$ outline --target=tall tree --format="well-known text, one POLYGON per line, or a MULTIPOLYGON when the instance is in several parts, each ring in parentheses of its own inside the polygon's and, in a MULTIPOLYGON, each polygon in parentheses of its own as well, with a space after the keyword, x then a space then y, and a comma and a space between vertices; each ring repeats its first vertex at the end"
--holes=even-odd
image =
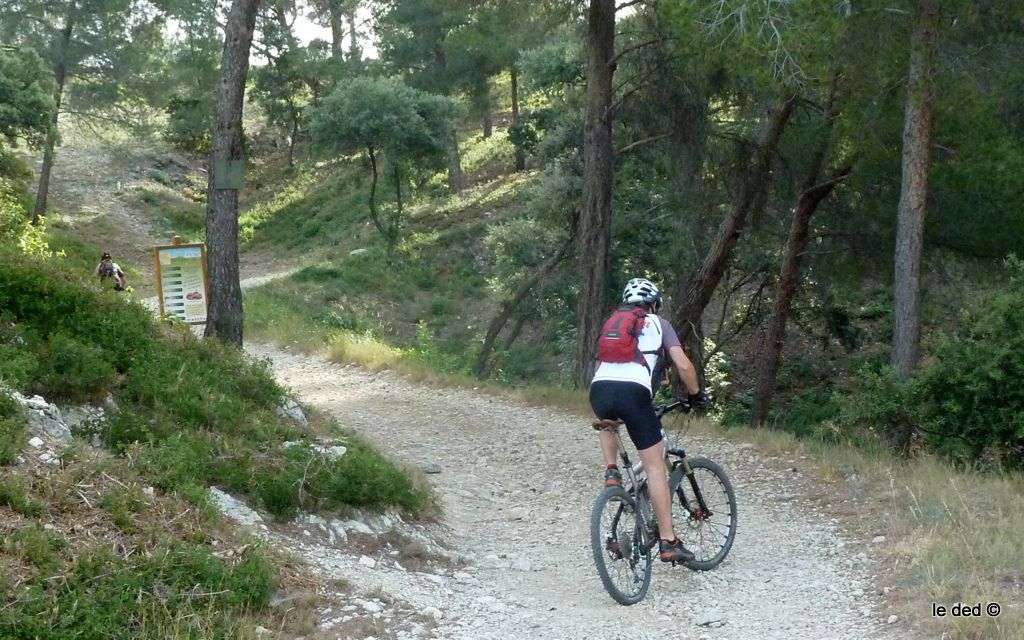
POLYGON ((920 269, 928 187, 928 177, 937 67, 938 33, 940 6, 939 0, 913 0, 913 29, 904 120, 902 157, 902 179, 897 222, 894 285, 893 339, 891 357, 893 366, 899 378, 907 378, 912 374, 918 361, 920 333, 920 269))
POLYGON ((215 122, 212 132, 212 148, 208 187, 207 223, 208 269, 210 284, 210 298, 205 335, 217 337, 227 344, 242 347, 243 313, 239 273, 238 234, 238 193, 244 181, 245 164, 242 125, 242 110, 249 58, 259 0, 234 0, 228 15, 225 31, 225 41, 221 63, 215 122))
POLYGON ((775 292, 771 320, 763 339, 758 359, 759 369, 750 421, 753 426, 760 426, 765 422, 775 390, 776 380, 791 303, 797 289, 802 258, 808 242, 810 220, 819 205, 837 185, 848 177, 850 170, 849 165, 839 167, 826 181, 818 182, 821 171, 830 149, 833 125, 838 113, 835 97, 837 77, 834 75, 823 110, 824 130, 805 177, 802 190, 797 200, 775 292))
POLYGON ((581 215, 578 251, 579 293, 577 312, 578 329, 575 382, 578 387, 586 387, 593 375, 598 334, 607 309, 609 286, 612 184, 613 178, 611 129, 612 121, 611 105, 613 92, 615 20, 616 0, 590 0, 588 17, 586 105, 584 127, 583 207, 581 215))
POLYGON ((749 214, 759 193, 766 187, 770 174, 771 161, 783 132, 798 102, 798 97, 793 94, 772 110, 741 187, 727 215, 722 222, 715 241, 696 274, 681 287, 676 308, 672 315, 672 323, 679 333, 680 340, 699 370, 703 367, 700 361, 702 332, 701 328, 701 318, 728 265, 732 253, 746 225, 749 214))
POLYGON ((395 78, 372 78, 363 76, 354 78, 339 85, 336 89, 312 115, 311 128, 315 144, 329 151, 346 153, 365 151, 371 174, 368 202, 371 221, 385 239, 391 252, 396 248, 403 219, 402 187, 410 172, 420 168, 436 169, 444 161, 447 141, 452 135, 454 105, 449 99, 412 88, 395 78), (389 163, 395 191, 395 205, 385 216, 377 200, 378 183, 384 162, 389 163))

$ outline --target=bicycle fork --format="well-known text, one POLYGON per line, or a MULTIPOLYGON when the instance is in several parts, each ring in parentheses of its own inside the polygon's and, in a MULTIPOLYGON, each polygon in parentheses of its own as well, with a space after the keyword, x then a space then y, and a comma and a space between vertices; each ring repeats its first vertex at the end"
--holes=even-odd
POLYGON ((708 520, 713 514, 706 504, 704 497, 697 482, 692 468, 689 464, 682 449, 675 449, 668 452, 680 458, 673 462, 669 480, 670 491, 677 493, 680 499, 681 505, 693 517, 699 520, 708 520), (692 505, 684 492, 677 492, 684 475, 687 478, 697 504, 692 505))

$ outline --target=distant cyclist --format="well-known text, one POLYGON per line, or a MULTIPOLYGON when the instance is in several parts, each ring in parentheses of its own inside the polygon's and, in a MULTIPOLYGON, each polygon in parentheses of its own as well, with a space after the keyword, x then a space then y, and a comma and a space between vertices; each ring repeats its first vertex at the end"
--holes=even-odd
POLYGON ((114 282, 114 287, 115 291, 124 291, 127 285, 126 276, 124 272, 117 263, 113 263, 111 253, 104 251, 100 261, 94 270, 94 276, 99 278, 102 285, 107 278, 112 278, 114 282))
MULTIPOLYGON (((659 526, 659 557, 664 563, 692 560, 694 556, 675 535, 671 515, 672 503, 664 460, 665 454, 660 422, 653 408, 652 374, 660 353, 665 353, 675 365, 688 393, 687 400, 693 408, 702 408, 708 404, 708 396, 701 391, 695 369, 683 350, 675 331, 667 321, 655 314, 661 309, 662 298, 656 286, 647 279, 635 278, 628 282, 622 296, 622 304, 605 323, 599 340, 597 368, 590 389, 590 402, 595 415, 601 419, 622 420, 639 454, 647 476, 651 501, 659 526)), ((616 463, 618 443, 614 434, 602 430, 600 434, 600 446, 606 465, 605 486, 621 486, 622 475, 616 463)))

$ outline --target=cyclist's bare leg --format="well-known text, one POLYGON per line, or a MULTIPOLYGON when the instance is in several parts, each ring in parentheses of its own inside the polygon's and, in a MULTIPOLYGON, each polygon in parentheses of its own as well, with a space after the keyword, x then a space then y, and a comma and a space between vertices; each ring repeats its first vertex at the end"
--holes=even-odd
POLYGON ((618 443, 616 435, 607 431, 600 431, 599 435, 601 451, 606 465, 617 465, 618 443))
POLYGON ((664 442, 660 441, 656 444, 639 452, 640 457, 648 480, 648 487, 652 505, 659 527, 659 537, 666 540, 673 540, 675 536, 672 523, 671 512, 672 505, 664 459, 664 442))

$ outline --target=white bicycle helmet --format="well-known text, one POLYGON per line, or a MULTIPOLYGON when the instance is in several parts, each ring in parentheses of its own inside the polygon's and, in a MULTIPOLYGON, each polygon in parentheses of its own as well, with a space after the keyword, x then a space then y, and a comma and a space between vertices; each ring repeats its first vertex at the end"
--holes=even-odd
POLYGON ((622 301, 623 304, 653 304, 661 301, 661 295, 656 286, 648 280, 643 278, 633 278, 627 283, 623 292, 622 301))

